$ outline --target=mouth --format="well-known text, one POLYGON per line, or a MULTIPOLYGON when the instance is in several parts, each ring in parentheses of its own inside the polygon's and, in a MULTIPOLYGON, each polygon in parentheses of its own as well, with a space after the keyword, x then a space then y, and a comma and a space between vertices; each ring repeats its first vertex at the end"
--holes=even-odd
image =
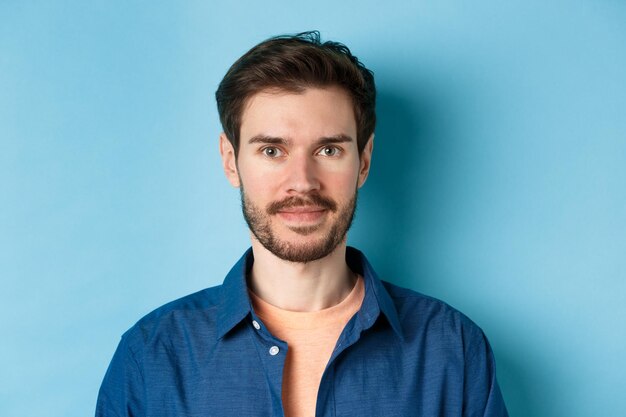
POLYGON ((301 206, 297 207, 291 207, 279 210, 277 213, 280 218, 289 222, 300 223, 312 223, 319 222, 324 215, 327 211, 327 209, 323 207, 317 206, 301 206))

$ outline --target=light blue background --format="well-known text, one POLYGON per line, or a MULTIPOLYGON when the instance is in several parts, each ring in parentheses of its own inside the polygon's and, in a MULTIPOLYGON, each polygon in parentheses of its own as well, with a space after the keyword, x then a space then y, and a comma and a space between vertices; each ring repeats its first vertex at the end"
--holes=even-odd
POLYGON ((626 3, 617 0, 529 1, 407 1, 279 2, 21 1, 0 1, 0 232, 0 416, 39 416, 80 417, 93 414, 98 387, 121 334, 145 313, 170 300, 219 282, 249 243, 237 196, 222 176, 217 150, 218 122, 213 94, 228 65, 254 44, 274 34, 320 29, 324 38, 344 41, 376 74, 379 91, 379 122, 371 177, 363 189, 350 243, 364 250, 384 278, 445 300, 467 314, 487 332, 495 351, 501 386, 512 417, 626 416, 626 3))

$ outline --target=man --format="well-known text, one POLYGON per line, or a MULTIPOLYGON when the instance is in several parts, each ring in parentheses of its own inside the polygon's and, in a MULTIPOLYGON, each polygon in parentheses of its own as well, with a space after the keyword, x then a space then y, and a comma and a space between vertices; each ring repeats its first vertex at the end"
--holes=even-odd
POLYGON ((321 43, 317 32, 273 38, 258 45, 241 57, 229 70, 215 94, 223 130, 219 140, 224 171, 231 184, 240 189, 243 213, 251 232, 252 246, 227 275, 223 284, 169 303, 143 318, 123 336, 102 384, 95 415, 99 416, 508 416, 496 380, 493 355, 483 332, 467 318, 444 303, 379 280, 361 251, 346 246, 346 235, 354 215, 358 190, 367 179, 372 155, 375 118, 375 89, 373 76, 344 45, 330 42, 321 43))

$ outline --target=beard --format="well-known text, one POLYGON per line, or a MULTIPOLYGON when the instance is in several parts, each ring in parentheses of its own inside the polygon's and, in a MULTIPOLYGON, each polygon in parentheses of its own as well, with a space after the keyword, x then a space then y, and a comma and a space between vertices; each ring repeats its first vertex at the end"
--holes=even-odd
POLYGON ((357 191, 347 203, 340 205, 328 198, 315 194, 311 194, 304 197, 290 197, 267 205, 264 209, 255 205, 246 195, 244 188, 240 186, 240 192, 242 209, 245 221, 253 234, 263 247, 279 258, 290 262, 305 263, 320 259, 330 254, 345 239, 347 232, 351 226, 355 215, 357 198, 357 191), (328 230, 319 238, 313 238, 302 243, 298 243, 280 239, 272 226, 272 221, 271 217, 284 208, 312 205, 323 208, 332 213, 337 213, 336 219, 328 226, 325 222, 316 225, 299 227, 291 226, 287 228, 291 231, 302 236, 307 236, 319 231, 326 226, 328 230))

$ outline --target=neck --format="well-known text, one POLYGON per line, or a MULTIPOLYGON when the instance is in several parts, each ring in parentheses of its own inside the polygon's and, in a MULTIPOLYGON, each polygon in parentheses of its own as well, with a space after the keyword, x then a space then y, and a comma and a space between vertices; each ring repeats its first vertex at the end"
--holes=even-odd
POLYGON ((292 311, 316 311, 331 307, 341 302, 351 291, 356 281, 356 277, 348 267, 345 260, 346 246, 345 239, 335 250, 325 257, 318 260, 306 263, 298 263, 282 260, 266 249, 253 237, 252 242, 254 261, 250 275, 249 285, 252 291, 263 300, 279 308, 292 311))

